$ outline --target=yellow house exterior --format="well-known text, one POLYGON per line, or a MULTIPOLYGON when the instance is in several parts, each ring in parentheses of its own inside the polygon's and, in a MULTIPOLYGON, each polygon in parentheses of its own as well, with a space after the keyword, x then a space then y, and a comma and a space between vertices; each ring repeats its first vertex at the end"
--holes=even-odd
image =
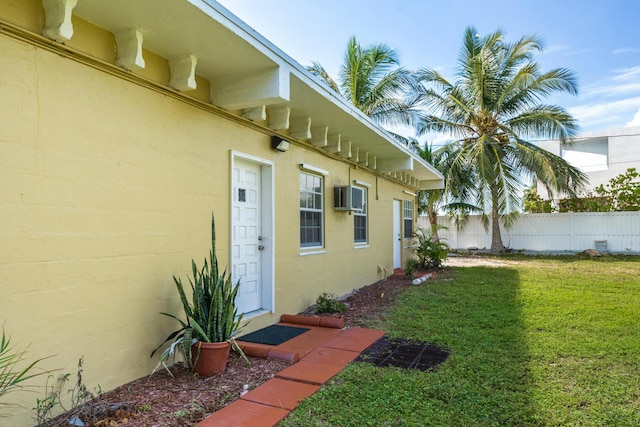
MULTIPOLYGON (((51 356, 41 367, 73 373, 79 357, 84 356, 84 381, 90 389, 99 385, 105 391, 149 373, 158 361, 148 354, 176 326, 159 312, 182 313, 172 276, 188 276, 192 258, 200 265, 210 250, 210 219, 215 213, 219 259, 243 285, 241 305, 251 321, 246 332, 277 322, 283 313, 297 313, 311 305, 322 291, 340 295, 378 280, 402 265, 411 253, 411 228, 415 223, 415 193, 422 188, 440 188, 443 176, 359 112, 323 86, 294 61, 215 2, 200 0, 0 0, 0 287, 0 319, 18 347, 29 347, 28 358, 51 356), (364 212, 334 209, 334 187, 351 185, 367 198, 364 212), (286 152, 272 148, 283 142, 286 152)), ((29 425, 38 392, 10 394, 11 400, 23 406, 9 412, 13 425, 29 425)))

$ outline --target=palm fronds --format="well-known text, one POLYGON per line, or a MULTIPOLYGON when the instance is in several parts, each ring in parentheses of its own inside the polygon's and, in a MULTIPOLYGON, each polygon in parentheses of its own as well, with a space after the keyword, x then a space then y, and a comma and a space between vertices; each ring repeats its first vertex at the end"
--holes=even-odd
POLYGON ((387 45, 381 43, 363 47, 358 43, 355 37, 351 37, 348 42, 344 54, 337 81, 332 78, 320 63, 314 62, 306 69, 316 76, 329 87, 368 116, 381 125, 395 126, 399 125, 414 126, 419 122, 418 118, 420 113, 415 104, 413 98, 406 95, 417 92, 417 81, 413 74, 399 65, 398 52, 387 45))
POLYGON ((472 175, 474 188, 463 190, 466 196, 475 195, 474 205, 483 207, 485 214, 491 213, 493 230, 492 253, 503 250, 498 224, 500 220, 508 227, 517 219, 517 213, 521 207, 524 180, 537 179, 548 188, 573 194, 586 183, 586 176, 561 158, 546 155, 526 141, 532 138, 559 139, 564 142, 575 136, 578 128, 576 121, 563 107, 543 104, 542 100, 556 92, 577 94, 576 76, 569 70, 561 68, 542 73, 533 56, 544 48, 539 35, 526 35, 512 43, 506 42, 503 32, 499 30, 481 37, 472 26, 465 31, 458 60, 457 81, 451 82, 435 70, 422 70, 417 74, 422 86, 412 99, 424 106, 426 112, 418 129, 421 134, 434 131, 446 133, 455 139, 456 152, 449 162, 446 176, 447 188, 459 189, 461 183, 455 174, 463 172, 472 175))
MULTIPOLYGON (((11 337, 7 336, 3 325, 2 330, 2 335, 0 341, 0 400, 7 394, 24 388, 27 381, 38 376, 50 373, 50 371, 36 371, 36 365, 46 358, 40 358, 23 367, 20 367, 26 355, 26 350, 16 350, 11 345, 11 337)), ((4 405, 9 407, 10 403, 0 401, 0 411, 4 405)))

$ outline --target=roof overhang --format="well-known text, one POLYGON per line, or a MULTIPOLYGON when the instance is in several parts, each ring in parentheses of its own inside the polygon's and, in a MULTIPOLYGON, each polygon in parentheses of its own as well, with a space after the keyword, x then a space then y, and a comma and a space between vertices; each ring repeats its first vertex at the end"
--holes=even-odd
MULTIPOLYGON (((301 141, 358 164, 418 189, 443 188, 443 177, 437 170, 339 95, 328 88, 302 66, 214 0, 80 0, 72 8, 73 14, 114 34, 118 43, 118 61, 125 67, 145 66, 140 59, 142 48, 166 58, 172 66, 172 87, 182 91, 193 89, 194 73, 208 80, 211 86, 211 103, 253 120, 266 119, 269 127, 295 141, 301 141)), ((76 0, 46 0, 64 6, 76 0)))

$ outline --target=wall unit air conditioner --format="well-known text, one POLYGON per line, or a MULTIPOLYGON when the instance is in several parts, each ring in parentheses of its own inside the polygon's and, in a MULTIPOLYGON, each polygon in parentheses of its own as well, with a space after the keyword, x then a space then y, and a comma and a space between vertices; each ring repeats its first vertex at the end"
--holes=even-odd
POLYGON ((353 186, 336 186, 334 189, 334 210, 351 211, 362 211, 364 202, 364 189, 353 186))

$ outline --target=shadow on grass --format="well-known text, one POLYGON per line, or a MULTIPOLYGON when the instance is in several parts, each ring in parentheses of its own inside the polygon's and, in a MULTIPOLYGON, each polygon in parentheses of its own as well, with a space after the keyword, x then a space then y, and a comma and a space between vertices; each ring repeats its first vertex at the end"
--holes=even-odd
POLYGON ((538 426, 531 391, 531 380, 527 366, 528 353, 522 316, 518 272, 511 268, 468 267, 452 269, 423 285, 408 289, 396 302, 385 328, 390 337, 431 343, 450 352, 448 359, 432 371, 408 370, 390 367, 377 367, 368 363, 352 363, 317 393, 303 402, 281 425, 298 427, 317 426, 538 426))
POLYGON ((451 356, 432 378, 426 378, 425 388, 436 384, 447 399, 439 399, 444 408, 436 412, 443 415, 437 419, 430 419, 430 414, 425 413, 428 425, 536 425, 535 416, 536 412, 531 397, 531 379, 528 370, 528 352, 526 340, 526 328, 522 320, 519 273, 513 268, 478 267, 467 267, 452 269, 455 280, 445 275, 438 280, 405 293, 396 306, 389 324, 390 335, 430 342, 449 350, 451 356))

